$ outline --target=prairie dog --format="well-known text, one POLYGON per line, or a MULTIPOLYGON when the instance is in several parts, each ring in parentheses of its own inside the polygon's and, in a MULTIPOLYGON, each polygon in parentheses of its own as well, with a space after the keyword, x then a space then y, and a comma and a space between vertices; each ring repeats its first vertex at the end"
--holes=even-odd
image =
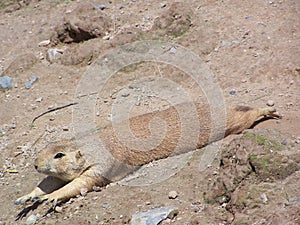
MULTIPOLYGON (((188 113, 190 109, 190 104, 181 104, 178 109, 173 106, 166 110, 150 113, 128 119, 131 129, 135 135, 144 138, 150 134, 149 123, 154 118, 159 118, 164 121, 167 129, 161 142, 151 150, 147 151, 131 149, 119 140, 112 125, 100 130, 100 137, 105 146, 113 156, 117 163, 107 166, 103 170, 112 175, 109 177, 100 173, 101 163, 97 163, 97 158, 92 160, 72 142, 68 141, 63 141, 49 145, 38 157, 35 163, 35 167, 38 172, 48 175, 31 193, 19 198, 14 202, 17 204, 22 204, 30 200, 54 202, 65 200, 80 194, 83 189, 89 191, 93 190, 93 186, 103 186, 113 181, 119 180, 138 167, 154 160, 165 158, 171 155, 178 154, 194 150, 202 147, 227 135, 240 133, 244 130, 249 128, 256 122, 264 117, 269 118, 275 118, 279 116, 275 109, 271 107, 254 109, 249 107, 244 106, 228 107, 226 113, 226 128, 220 128, 221 135, 216 135, 211 139, 210 137, 211 125, 213 121, 209 114, 209 110, 199 103, 193 103, 201 126, 200 134, 196 137, 196 142, 194 145, 192 139, 195 139, 193 135, 194 130, 189 130, 189 127, 186 128, 186 135, 179 144, 179 140, 181 133, 181 126, 177 111, 179 109, 183 109, 188 113)), ((196 122, 187 120, 191 125, 196 122)))

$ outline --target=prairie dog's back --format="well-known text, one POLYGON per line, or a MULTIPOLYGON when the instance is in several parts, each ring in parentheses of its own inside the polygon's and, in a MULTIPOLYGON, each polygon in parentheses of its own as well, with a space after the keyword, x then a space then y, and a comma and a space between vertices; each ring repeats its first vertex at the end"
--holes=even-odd
POLYGON ((230 107, 224 110, 224 118, 213 118, 208 106, 200 103, 184 103, 163 111, 154 112, 131 118, 129 121, 121 122, 100 131, 100 137, 106 148, 118 161, 135 166, 139 166, 161 158, 165 158, 171 155, 184 153, 204 146, 214 141, 221 139, 225 136, 242 132, 244 130, 251 127, 255 121, 259 119, 263 116, 276 116, 274 108, 256 109, 242 106, 230 107), (212 126, 218 127, 213 131, 212 126))

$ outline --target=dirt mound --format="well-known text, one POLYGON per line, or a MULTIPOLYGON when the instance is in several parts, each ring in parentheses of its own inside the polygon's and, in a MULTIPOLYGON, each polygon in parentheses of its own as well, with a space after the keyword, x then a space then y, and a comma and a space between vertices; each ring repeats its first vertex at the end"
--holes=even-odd
POLYGON ((220 160, 220 172, 208 184, 208 189, 204 194, 205 201, 215 204, 219 204, 223 206, 236 217, 234 221, 236 224, 243 223, 251 223, 254 221, 260 221, 264 220, 268 223, 277 223, 289 220, 294 222, 298 220, 296 213, 300 211, 294 203, 294 199, 300 195, 299 191, 295 189, 287 192, 286 190, 291 188, 295 183, 299 185, 300 153, 292 151, 290 148, 295 140, 289 138, 289 145, 286 140, 278 141, 284 137, 277 132, 277 137, 274 141, 274 132, 265 130, 255 133, 247 132, 240 138, 233 140, 223 151, 220 160), (272 209, 274 213, 271 214, 265 213, 272 209), (291 187, 291 179, 293 184, 291 187))
POLYGON ((94 4, 86 3, 80 3, 72 12, 68 12, 61 24, 58 25, 55 29, 55 34, 51 37, 51 41, 56 44, 60 42, 65 43, 70 43, 74 42, 77 43, 85 41, 90 39, 102 37, 108 34, 111 30, 113 25, 112 21, 110 17, 106 15, 103 10, 95 8, 94 4))
POLYGON ((182 2, 176 2, 171 4, 171 6, 167 8, 165 12, 162 13, 154 22, 154 24, 151 30, 152 32, 156 32, 157 34, 156 35, 162 36, 167 35, 173 37, 177 37, 181 36, 188 31, 191 26, 192 26, 193 12, 189 7, 186 7, 186 4, 182 2))

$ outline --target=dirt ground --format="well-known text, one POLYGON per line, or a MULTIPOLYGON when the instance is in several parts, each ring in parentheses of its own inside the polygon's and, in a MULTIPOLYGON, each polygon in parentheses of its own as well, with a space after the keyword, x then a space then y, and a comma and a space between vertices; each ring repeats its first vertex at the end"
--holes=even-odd
MULTIPOLYGON (((164 206, 174 206, 178 208, 178 216, 165 220, 160 224, 300 224, 300 128, 300 4, 299 0, 281 1, 242 1, 226 0, 222 1, 200 0, 183 1, 97 0, 88 1, 56 0, 5 0, 0 2, 0 75, 13 78, 13 88, 1 89, 0 138, 0 183, 1 187, 0 224, 25 224, 30 214, 38 217, 37 224, 130 224, 131 216, 137 212, 164 206), (203 170, 199 170, 199 164, 206 151, 202 149, 196 151, 186 165, 169 178, 153 184, 136 186, 112 184, 97 191, 70 200, 53 211, 50 205, 31 206, 32 202, 24 206, 14 205, 14 200, 32 190, 45 177, 34 170, 33 161, 46 144, 52 141, 75 137, 73 106, 46 114, 32 123, 33 118, 50 108, 70 103, 82 98, 95 95, 89 87, 85 88, 86 93, 80 93, 82 81, 103 55, 108 54, 119 46, 145 40, 157 40, 184 47, 186 52, 191 52, 200 58, 222 94, 220 101, 232 106, 238 104, 260 107, 273 104, 283 117, 281 120, 267 120, 240 135, 232 135, 212 145, 221 146, 210 164, 203 170), (25 88, 25 84, 33 75, 39 78, 30 88, 25 88), (178 195, 174 200, 168 197, 169 191, 176 191, 178 195)), ((116 116, 111 110, 114 104, 126 104, 127 99, 131 99, 133 115, 166 108, 170 105, 159 94, 166 94, 173 101, 181 100, 182 92, 176 92, 169 80, 187 92, 190 99, 210 101, 193 79, 176 65, 152 62, 145 62, 124 67, 117 71, 106 81, 101 93, 96 95, 95 120, 100 127, 116 116), (163 82, 158 78, 167 78, 163 82)), ((189 66, 194 59, 187 57, 178 58, 189 66)), ((168 49, 173 55, 180 54, 179 46, 168 49)), ((148 167, 155 168, 158 164, 154 163, 148 167)))

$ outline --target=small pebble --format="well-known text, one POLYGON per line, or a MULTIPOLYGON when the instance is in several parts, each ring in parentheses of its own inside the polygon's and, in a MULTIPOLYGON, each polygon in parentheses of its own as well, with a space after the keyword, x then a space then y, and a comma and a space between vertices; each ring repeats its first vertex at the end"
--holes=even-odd
POLYGON ((161 3, 160 6, 162 8, 164 8, 168 5, 165 3, 161 3))
POLYGON ((40 47, 46 46, 50 44, 50 40, 43 40, 45 41, 41 41, 38 45, 40 47))
POLYGON ((128 97, 130 94, 129 90, 126 88, 122 89, 119 91, 119 94, 123 97, 128 97))
POLYGON ((62 127, 63 131, 68 131, 70 129, 66 126, 62 127))
POLYGON ((102 38, 104 40, 109 40, 110 39, 110 35, 107 35, 102 38))
POLYGON ((102 206, 102 208, 106 208, 105 209, 110 207, 111 206, 107 203, 103 203, 102 206))
POLYGON ((30 89, 37 80, 38 82, 38 77, 37 76, 33 76, 28 79, 30 80, 25 83, 25 87, 26 89, 30 89))
POLYGON ((25 223, 27 225, 35 224, 38 220, 38 217, 36 215, 32 214, 33 215, 30 215, 27 219, 25 223))
POLYGON ((235 95, 236 93, 236 91, 234 90, 232 90, 230 91, 229 92, 230 95, 235 95))
POLYGON ((265 193, 264 193, 262 194, 261 195, 261 199, 264 204, 267 203, 268 199, 265 193))
POLYGON ((174 199, 178 197, 178 193, 175 191, 170 191, 168 194, 169 199, 174 199))
POLYGON ((272 107, 270 106, 274 106, 274 101, 270 100, 268 100, 266 104, 266 105, 272 107))
POLYGON ((287 142, 286 141, 282 141, 281 144, 286 146, 287 144, 287 142))
POLYGON ((173 47, 168 51, 172 54, 175 54, 177 50, 175 49, 177 48, 173 47))
POLYGON ((96 6, 93 8, 103 10, 107 8, 107 6, 105 5, 98 5, 100 6, 96 6))
POLYGON ((80 193, 82 196, 86 196, 88 192, 88 189, 86 188, 81 188, 80 191, 80 193))
POLYGON ((40 97, 35 100, 37 102, 41 102, 43 99, 43 97, 40 97))
POLYGON ((97 192, 100 191, 101 191, 101 187, 99 186, 93 186, 93 191, 97 192))
POLYGON ((63 210, 62 207, 58 206, 56 206, 55 209, 56 212, 61 213, 62 213, 63 210))
POLYGON ((46 57, 49 62, 52 63, 59 59, 63 53, 65 51, 62 49, 51 48, 47 50, 47 55, 46 57))

